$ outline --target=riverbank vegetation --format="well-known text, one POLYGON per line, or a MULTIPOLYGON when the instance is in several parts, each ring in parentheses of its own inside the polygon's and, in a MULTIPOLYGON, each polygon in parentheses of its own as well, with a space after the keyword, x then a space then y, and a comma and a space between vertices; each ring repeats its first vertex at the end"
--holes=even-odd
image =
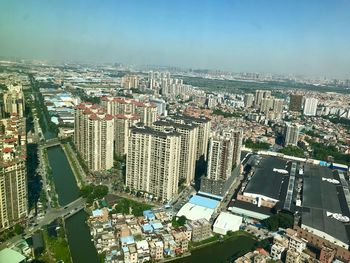
POLYGON ((241 230, 237 230, 239 231, 231 232, 233 231, 228 231, 226 235, 223 236, 218 234, 215 234, 209 238, 201 241, 195 242, 190 242, 190 249, 193 250, 198 249, 204 246, 211 245, 217 242, 224 242, 234 238, 245 237, 250 238, 252 241, 253 239, 255 244, 257 241, 256 237, 249 233, 241 230))
POLYGON ((83 179, 79 168, 78 167, 79 164, 77 164, 74 158, 73 158, 70 146, 68 143, 61 144, 61 145, 65 153, 71 168, 74 174, 78 184, 79 188, 82 188, 85 184, 84 180, 83 179))
POLYGON ((43 231, 43 235, 45 244, 45 253, 38 259, 42 259, 45 262, 57 262, 61 260, 66 263, 72 263, 71 256, 65 230, 64 228, 64 224, 61 220, 58 227, 55 231, 56 235, 50 236, 49 232, 47 228, 43 231))
POLYGON ((98 185, 90 184, 88 185, 84 185, 80 190, 80 195, 85 198, 86 198, 87 203, 91 204, 97 199, 101 199, 105 197, 108 193, 108 187, 104 185, 98 185))

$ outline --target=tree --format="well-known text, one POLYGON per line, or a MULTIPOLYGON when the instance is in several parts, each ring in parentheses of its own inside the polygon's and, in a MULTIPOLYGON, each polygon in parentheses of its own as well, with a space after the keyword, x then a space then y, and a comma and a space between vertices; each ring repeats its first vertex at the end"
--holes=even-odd
POLYGON ((23 233, 24 231, 24 229, 22 225, 18 224, 17 223, 14 227, 14 230, 17 235, 19 235, 23 233))
POLYGON ((294 219, 292 215, 284 212, 280 212, 276 215, 274 215, 268 218, 263 220, 262 223, 271 231, 277 231, 279 227, 284 228, 292 228, 294 223, 294 219))
POLYGON ((172 220, 172 226, 175 227, 180 227, 185 225, 187 220, 185 216, 180 216, 177 220, 175 216, 172 220))

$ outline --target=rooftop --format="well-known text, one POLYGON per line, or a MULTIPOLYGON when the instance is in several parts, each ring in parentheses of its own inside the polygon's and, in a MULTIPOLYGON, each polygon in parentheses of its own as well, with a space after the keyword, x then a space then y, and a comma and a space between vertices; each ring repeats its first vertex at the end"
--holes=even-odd
POLYGON ((278 200, 282 201, 281 195, 282 185, 285 180, 287 184, 289 176, 284 174, 274 171, 273 172, 274 168, 281 169, 286 169, 287 162, 279 158, 267 156, 269 157, 263 156, 259 164, 255 168, 255 172, 244 191, 247 193, 259 195, 278 200))
POLYGON ((314 165, 304 165, 304 172, 303 197, 302 221, 302 225, 304 225, 319 230, 349 245, 350 230, 350 226, 331 217, 327 216, 327 212, 336 213, 349 216, 349 209, 346 202, 344 192, 340 184, 333 183, 323 179, 334 179, 338 180, 337 172, 333 172, 330 168, 314 165))
POLYGON ((194 195, 191 199, 190 197, 189 203, 197 205, 208 208, 213 209, 214 209, 219 205, 219 201, 217 201, 212 199, 197 195, 194 195))
POLYGON ((25 262, 25 258, 26 259, 23 255, 19 253, 14 250, 7 248, 6 248, 0 251, 0 262, 13 263, 18 263, 25 262))

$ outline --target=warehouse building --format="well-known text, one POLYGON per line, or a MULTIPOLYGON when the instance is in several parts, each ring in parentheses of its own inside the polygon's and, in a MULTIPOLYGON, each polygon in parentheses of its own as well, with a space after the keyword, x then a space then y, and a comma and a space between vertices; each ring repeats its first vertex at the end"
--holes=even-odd
POLYGON ((217 219, 216 220, 213 226, 213 232, 223 235, 226 235, 228 231, 232 231, 233 232, 238 231, 242 223, 242 217, 226 212, 221 212, 217 219))

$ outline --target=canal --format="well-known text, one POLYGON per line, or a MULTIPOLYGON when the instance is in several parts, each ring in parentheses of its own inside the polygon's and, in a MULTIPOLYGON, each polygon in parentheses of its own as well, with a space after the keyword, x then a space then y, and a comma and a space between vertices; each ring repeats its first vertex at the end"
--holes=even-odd
POLYGON ((237 236, 239 237, 234 237, 227 240, 221 243, 217 243, 195 250, 191 252, 191 256, 182 258, 177 260, 171 261, 173 263, 221 263, 232 262, 239 257, 254 249, 255 244, 255 240, 249 237, 245 236, 237 236))
MULTIPOLYGON (((76 214, 67 219, 65 223, 68 240, 73 261, 73 263, 95 263, 99 262, 96 250, 92 241, 91 240, 90 231, 86 223, 85 223, 87 216, 86 212, 82 210, 76 214)), ((75 200, 79 197, 79 190, 74 175, 64 152, 60 146, 48 148, 48 157, 51 168, 59 203, 62 207, 75 200)))

